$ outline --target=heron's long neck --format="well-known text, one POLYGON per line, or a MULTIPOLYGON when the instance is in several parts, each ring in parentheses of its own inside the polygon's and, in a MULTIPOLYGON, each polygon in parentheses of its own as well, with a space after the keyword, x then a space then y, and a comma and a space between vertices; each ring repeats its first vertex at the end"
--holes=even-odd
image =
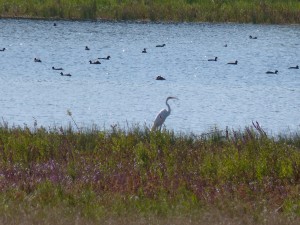
POLYGON ((166 104, 168 108, 168 113, 170 114, 171 113, 171 109, 169 103, 168 105, 168 101, 166 101, 166 104))

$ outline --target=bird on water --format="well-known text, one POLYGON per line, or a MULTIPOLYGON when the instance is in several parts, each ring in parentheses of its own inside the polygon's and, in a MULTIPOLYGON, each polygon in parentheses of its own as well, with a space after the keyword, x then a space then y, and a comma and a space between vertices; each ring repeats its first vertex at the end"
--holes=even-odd
POLYGON ((165 78, 159 75, 159 76, 156 77, 156 80, 167 80, 165 78))
POLYGON ((153 125, 151 129, 151 131, 159 130, 160 131, 163 124, 168 116, 170 115, 171 111, 170 104, 169 106, 168 102, 170 99, 175 99, 179 100, 178 99, 177 97, 171 97, 171 96, 166 99, 166 104, 168 109, 163 109, 159 112, 154 121, 153 125))
POLYGON ((63 68, 55 68, 53 65, 52 69, 55 70, 63 70, 63 68))
POLYGON ((256 39, 258 38, 251 35, 248 37, 251 39, 256 39))
POLYGON ((215 59, 208 59, 208 61, 217 61, 218 57, 213 58, 215 59))
POLYGON ((299 69, 299 66, 297 64, 296 66, 292 66, 287 69, 299 69))
POLYGON ((228 62, 227 64, 233 65, 237 65, 238 63, 237 59, 235 62, 228 62))
POLYGON ((62 76, 67 76, 71 77, 72 75, 68 73, 69 74, 65 74, 62 72, 59 74, 62 76))
POLYGON ((108 56, 106 57, 101 58, 101 57, 97 59, 99 59, 108 60, 112 57, 108 56))
POLYGON ((94 61, 89 60, 89 63, 92 64, 101 64, 100 60, 99 62, 98 60, 93 62, 94 61))
POLYGON ((266 74, 277 74, 278 72, 278 70, 273 71, 275 72, 271 71, 267 71, 266 74))

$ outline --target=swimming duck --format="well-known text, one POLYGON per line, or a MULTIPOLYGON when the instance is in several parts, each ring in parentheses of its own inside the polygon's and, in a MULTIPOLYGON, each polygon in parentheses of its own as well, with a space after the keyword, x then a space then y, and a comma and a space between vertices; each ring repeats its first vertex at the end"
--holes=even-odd
POLYGON ((40 59, 36 58, 34 58, 34 62, 42 62, 40 59))
POLYGON ((53 70, 63 70, 63 68, 58 68, 52 67, 53 70))
POLYGON ((277 74, 278 72, 278 70, 273 71, 275 72, 271 71, 267 71, 266 74, 277 74))
POLYGON ((215 59, 208 59, 208 61, 217 61, 217 59, 218 57, 213 58, 215 59))
POLYGON ((144 48, 142 52, 143 53, 147 53, 146 48, 144 48))
POLYGON ((89 50, 91 49, 87 46, 85 46, 85 50, 89 50))
POLYGON ((249 37, 251 39, 257 39, 257 37, 253 37, 251 34, 249 37))
POLYGON ((299 66, 297 65, 295 66, 289 67, 289 69, 299 69, 299 66))
POLYGON ((108 60, 112 57, 108 56, 104 58, 97 58, 100 59, 108 60))
POLYGON ((97 60, 98 61, 94 61, 94 62, 90 60, 89 63, 92 64, 101 64, 101 62, 97 60))
POLYGON ((6 49, 7 48, 4 48, 0 49, 0 51, 5 51, 6 49))
POLYGON ((167 80, 165 78, 159 75, 159 76, 156 77, 156 80, 167 80))
POLYGON ((72 76, 70 73, 66 74, 65 75, 62 71, 60 74, 62 76, 72 76))
POLYGON ((164 44, 160 45, 156 45, 156 47, 164 47, 166 45, 164 44))
POLYGON ((235 62, 228 62, 227 64, 233 65, 237 65, 238 63, 237 59, 235 62))

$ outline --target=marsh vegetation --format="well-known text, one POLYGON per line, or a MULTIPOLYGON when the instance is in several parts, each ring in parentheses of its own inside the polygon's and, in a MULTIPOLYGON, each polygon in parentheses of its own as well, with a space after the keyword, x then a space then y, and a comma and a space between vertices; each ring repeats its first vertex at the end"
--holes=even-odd
POLYGON ((32 0, 24 1, 18 0, 8 1, 0 0, 0 13, 2 17, 18 17, 41 18, 78 19, 97 19, 120 20, 173 21, 204 22, 229 22, 252 23, 300 23, 300 2, 296 0, 240 0, 236 1, 230 0, 167 0, 161 1, 155 0, 151 1, 145 0, 128 1, 110 0, 106 1, 100 0, 61 0, 57 1, 47 0, 32 0))
POLYGON ((233 224, 300 224, 300 206, 299 189, 300 173, 300 138, 298 134, 282 135, 275 137, 268 136, 257 123, 240 131, 231 130, 223 131, 216 129, 209 133, 200 135, 190 134, 177 134, 166 129, 161 132, 150 132, 148 127, 134 126, 125 130, 116 125, 107 130, 101 130, 96 127, 86 128, 59 127, 47 128, 35 126, 31 130, 27 127, 11 127, 4 123, 0 126, 0 221, 6 224, 17 224, 21 221, 25 224, 64 224, 69 223, 86 224, 98 222, 118 224, 128 221, 132 224, 164 224, 168 223, 181 224, 220 224, 221 220, 233 224))

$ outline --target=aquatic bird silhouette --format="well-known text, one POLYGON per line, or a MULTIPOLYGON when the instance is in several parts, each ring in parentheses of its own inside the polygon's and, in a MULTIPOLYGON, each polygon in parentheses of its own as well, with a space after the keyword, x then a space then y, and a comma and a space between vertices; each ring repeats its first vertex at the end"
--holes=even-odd
POLYGON ((208 59, 208 61, 217 61, 218 57, 213 58, 215 59, 208 59))
POLYGON ((4 48, 0 49, 0 51, 5 51, 6 49, 7 48, 4 48))
POLYGON ((92 64, 101 64, 101 62, 97 60, 98 61, 94 61, 94 62, 90 60, 89 63, 92 64))
POLYGON ((156 77, 156 80, 167 80, 165 78, 159 75, 159 76, 156 77))
POLYGON ((287 69, 299 69, 299 66, 297 64, 296 66, 292 66, 287 69))
POLYGON ((164 44, 160 44, 162 45, 156 45, 156 47, 165 47, 167 45, 164 44))
POLYGON ((237 59, 235 62, 228 62, 227 64, 233 65, 237 65, 238 63, 237 59))
POLYGON ((251 35, 248 37, 251 39, 256 39, 258 38, 251 35))
POLYGON ((55 68, 53 65, 52 69, 55 70, 63 70, 63 68, 55 68))
POLYGON ((87 46, 85 46, 85 50, 89 50, 91 49, 87 46))
POLYGON ((34 62, 43 62, 38 58, 34 58, 34 62))
POLYGON ((98 59, 108 60, 112 57, 108 56, 107 57, 99 58, 98 59))
POLYGON ((62 76, 70 76, 68 77, 72 76, 70 73, 66 74, 65 75, 62 71, 60 74, 62 76))
POLYGON ((278 72, 278 70, 273 71, 275 72, 271 71, 267 71, 266 74, 277 74, 278 72))
POLYGON ((177 97, 173 97, 171 96, 166 99, 166 101, 167 109, 163 109, 159 112, 154 121, 153 125, 151 129, 151 131, 154 131, 158 129, 161 130, 161 128, 166 119, 171 113, 171 109, 169 104, 168 103, 169 100, 171 99, 175 99, 179 100, 178 99, 177 97))
POLYGON ((146 48, 144 48, 142 52, 143 53, 147 53, 146 48))

